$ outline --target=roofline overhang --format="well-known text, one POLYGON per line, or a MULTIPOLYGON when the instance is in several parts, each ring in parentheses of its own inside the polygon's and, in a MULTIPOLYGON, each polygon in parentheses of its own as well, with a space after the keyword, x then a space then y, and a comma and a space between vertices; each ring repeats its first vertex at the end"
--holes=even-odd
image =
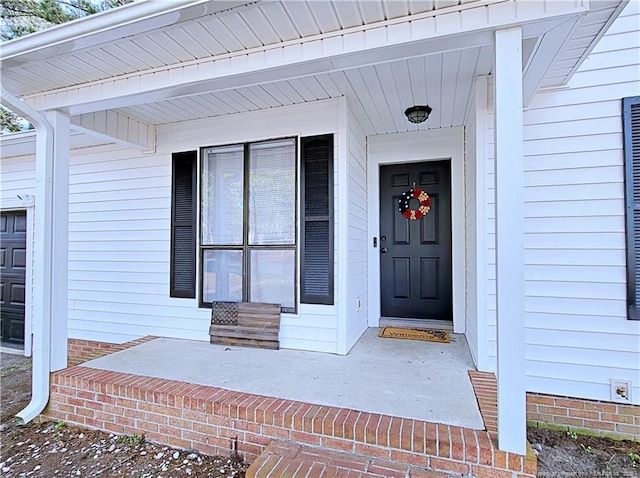
POLYGON ((215 14, 260 0, 178 0, 164 1, 142 0, 137 2, 65 23, 9 41, 1 45, 2 68, 17 64, 45 59, 62 52, 69 52, 94 46, 123 37, 123 33, 129 29, 131 24, 136 24, 136 34, 190 20, 199 16, 215 14))

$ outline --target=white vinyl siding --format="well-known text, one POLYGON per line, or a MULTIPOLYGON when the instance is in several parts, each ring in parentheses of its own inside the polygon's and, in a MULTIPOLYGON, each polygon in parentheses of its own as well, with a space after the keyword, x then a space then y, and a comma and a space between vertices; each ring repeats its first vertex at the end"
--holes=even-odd
POLYGON ((367 254, 369 241, 367 229, 368 206, 367 199, 366 134, 355 111, 347 104, 348 174, 348 242, 347 325, 347 335, 346 350, 350 349, 366 329, 368 321, 368 261, 367 254))
MULTIPOLYGON (((313 103, 206 120, 171 124, 158 129, 156 153, 148 154, 115 145, 73 149, 70 162, 69 272, 69 337, 119 343, 146 335, 152 335, 209 341, 210 309, 198 308, 198 299, 169 298, 171 153, 196 149, 202 146, 264 140, 273 138, 333 134, 339 137, 336 100, 313 103)), ((337 353, 338 293, 332 306, 299 304, 297 314, 282 314, 280 334, 281 347, 337 353)), ((32 193, 34 185, 34 156, 2 158, 2 201, 18 194, 32 193)), ((339 241, 336 228, 334 257, 338 256, 339 241)), ((334 162, 343 160, 334 148, 334 162)), ((339 179, 334 175, 336 192, 339 179)))
POLYGON ((632 381, 632 402, 640 404, 640 324, 627 320, 626 302, 625 213, 621 117, 621 97, 638 95, 640 84, 640 36, 637 31, 640 21, 639 2, 630 2, 569 83, 568 87, 537 93, 525 114, 524 144, 525 164, 526 344, 528 390, 538 392, 605 400, 610 400, 609 382, 612 378, 632 381))

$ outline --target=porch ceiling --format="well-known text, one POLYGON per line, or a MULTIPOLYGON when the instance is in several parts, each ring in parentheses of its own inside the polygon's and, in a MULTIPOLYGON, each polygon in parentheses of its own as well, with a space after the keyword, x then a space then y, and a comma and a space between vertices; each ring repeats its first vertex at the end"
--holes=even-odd
POLYGON ((492 47, 484 46, 406 59, 303 77, 138 105, 120 109, 125 114, 153 124, 164 124, 264 109, 346 96, 350 104, 358 110, 367 130, 379 134, 463 125, 473 86, 475 76, 490 73, 493 61, 492 47), (415 104, 428 104, 434 109, 428 121, 420 126, 409 123, 403 113, 405 109, 415 104))
POLYGON ((111 111, 152 126, 238 113, 346 96, 363 120, 366 132, 378 134, 463 125, 475 77, 493 72, 493 28, 522 24, 524 33, 523 57, 526 102, 539 87, 558 86, 568 80, 625 4, 626 0, 558 2, 551 0, 528 1, 504 0, 369 0, 365 2, 334 0, 313 1, 175 0, 171 8, 158 9, 157 3, 144 1, 69 24, 68 31, 85 32, 72 35, 62 26, 3 44, 1 71, 4 87, 38 109, 59 109, 73 114, 111 111), (408 122, 402 113, 408 106, 427 103, 434 109, 428 121, 419 127, 408 122), (154 12, 113 26, 117 16, 146 6, 154 12))

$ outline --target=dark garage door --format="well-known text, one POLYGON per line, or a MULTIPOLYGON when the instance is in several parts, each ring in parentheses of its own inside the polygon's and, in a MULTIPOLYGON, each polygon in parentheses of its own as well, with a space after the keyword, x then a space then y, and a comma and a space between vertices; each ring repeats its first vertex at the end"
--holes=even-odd
POLYGON ((26 244, 26 211, 13 211, 11 212, 1 212, 0 217, 0 291, 1 341, 6 344, 24 345, 25 301, 26 244))

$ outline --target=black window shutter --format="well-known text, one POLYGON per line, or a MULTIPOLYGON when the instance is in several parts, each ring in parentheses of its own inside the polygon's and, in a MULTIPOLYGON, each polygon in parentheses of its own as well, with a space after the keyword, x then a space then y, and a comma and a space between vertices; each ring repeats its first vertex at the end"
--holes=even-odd
POLYGON ((640 262, 638 255, 640 248, 640 96, 623 98, 622 102, 623 112, 623 128, 625 173, 626 203, 627 249, 627 285, 628 319, 640 320, 640 315, 638 311, 638 305, 640 301, 640 262))
POLYGON ((334 270, 333 259, 334 245, 333 218, 334 214, 333 201, 333 135, 325 135, 301 138, 301 177, 302 181, 301 194, 302 198, 301 231, 301 302, 311 304, 326 304, 330 305, 334 303, 334 270))
POLYGON ((170 289, 170 297, 196 298, 196 188, 196 162, 197 154, 195 150, 190 152, 173 153, 172 158, 172 188, 171 231, 170 289))

